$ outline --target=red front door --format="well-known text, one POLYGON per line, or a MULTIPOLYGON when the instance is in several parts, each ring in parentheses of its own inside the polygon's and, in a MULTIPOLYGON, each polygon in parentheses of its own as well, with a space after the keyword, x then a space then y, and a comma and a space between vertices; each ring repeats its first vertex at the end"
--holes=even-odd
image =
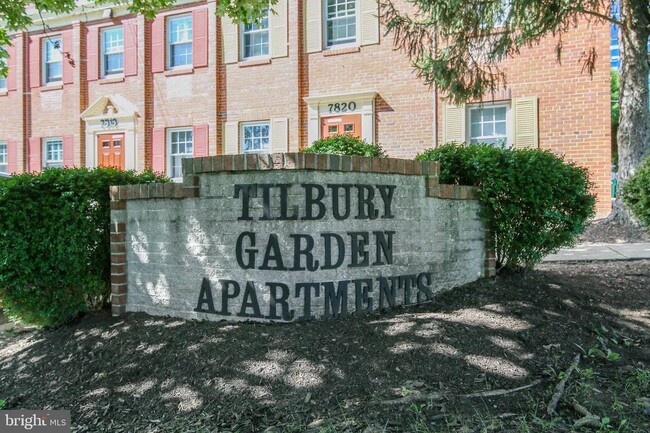
POLYGON ((104 167, 113 167, 121 169, 125 169, 124 146, 124 134, 103 134, 98 136, 98 152, 99 166, 104 167))
POLYGON ((335 135, 344 134, 348 134, 360 139, 361 137, 361 114, 353 114, 351 115, 347 115, 324 117, 321 120, 321 138, 324 139, 335 135))

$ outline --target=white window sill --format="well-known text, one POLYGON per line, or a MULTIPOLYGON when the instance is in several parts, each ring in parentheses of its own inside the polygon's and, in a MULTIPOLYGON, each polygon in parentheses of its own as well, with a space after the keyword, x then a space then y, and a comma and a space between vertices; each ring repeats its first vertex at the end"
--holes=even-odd
POLYGON ((172 69, 167 70, 164 72, 165 76, 173 76, 184 75, 193 74, 194 72, 194 68, 190 66, 182 66, 184 67, 179 67, 172 69))
POLYGON ((360 47, 357 45, 350 45, 346 44, 346 45, 335 46, 329 47, 325 50, 324 49, 323 55, 326 57, 330 56, 334 56, 346 54, 356 53, 360 52, 360 47))
POLYGON ((238 64, 239 67, 242 68, 255 66, 271 64, 271 59, 272 58, 264 56, 266 57, 252 57, 244 59, 241 60, 238 64))
POLYGON ((122 82, 126 81, 124 75, 108 75, 97 81, 101 85, 115 83, 122 82))
POLYGON ((46 91, 60 90, 63 89, 63 83, 61 82, 54 82, 52 83, 48 83, 41 87, 41 92, 46 91))
POLYGON ((8 90, 6 89, 0 89, 0 96, 4 96, 8 95, 8 90))

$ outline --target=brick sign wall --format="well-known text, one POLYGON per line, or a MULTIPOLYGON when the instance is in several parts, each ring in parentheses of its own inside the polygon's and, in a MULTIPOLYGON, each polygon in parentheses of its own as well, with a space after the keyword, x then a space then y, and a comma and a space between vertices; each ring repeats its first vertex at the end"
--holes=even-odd
POLYGON ((438 163, 389 159, 293 154, 216 156, 183 161, 184 183, 139 185, 112 188, 112 284, 114 313, 142 311, 156 315, 215 320, 298 321, 367 313, 392 307, 413 305, 431 301, 436 293, 467 283, 493 272, 494 263, 485 246, 485 231, 474 189, 462 186, 438 185, 438 163))

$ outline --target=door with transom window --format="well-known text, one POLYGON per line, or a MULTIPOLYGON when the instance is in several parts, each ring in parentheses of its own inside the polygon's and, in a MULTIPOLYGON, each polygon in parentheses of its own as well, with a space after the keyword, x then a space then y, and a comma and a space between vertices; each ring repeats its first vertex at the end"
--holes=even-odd
POLYGON ((102 134, 98 136, 98 154, 99 166, 104 167, 113 167, 121 169, 125 169, 124 140, 124 134, 102 134))
POLYGON ((348 134, 360 139, 361 137, 361 114, 353 114, 351 115, 345 115, 325 117, 321 118, 321 138, 325 139, 335 135, 348 134))

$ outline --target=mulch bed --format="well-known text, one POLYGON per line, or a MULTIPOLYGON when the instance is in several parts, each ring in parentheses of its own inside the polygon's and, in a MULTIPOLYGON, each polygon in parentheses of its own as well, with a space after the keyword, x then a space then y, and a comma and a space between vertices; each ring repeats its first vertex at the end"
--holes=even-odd
POLYGON ((642 226, 637 226, 629 224, 621 224, 617 222, 604 219, 596 221, 589 225, 585 231, 578 239, 578 243, 627 243, 650 242, 650 231, 642 226))
MULTIPOLYGON (((439 296, 433 304, 356 318, 278 325, 197 322, 135 314, 116 319, 105 313, 87 316, 75 323, 55 330, 0 334, 0 399, 7 399, 7 409, 68 409, 72 411, 73 431, 300 432, 462 431, 468 425, 480 432, 488 416, 506 425, 512 419, 512 432, 524 419, 549 419, 544 410, 560 374, 577 354, 584 356, 580 367, 596 371, 596 389, 650 367, 650 261, 569 264, 545 264, 530 273, 505 275, 482 280, 439 296), (461 397, 465 394, 524 386, 538 384, 514 393, 490 397, 461 397), (614 361, 597 357, 602 338, 621 359, 614 361)), ((617 396, 628 407, 627 432, 650 432, 650 419, 636 403, 617 396)), ((560 402, 557 426, 550 430, 541 424, 526 431, 561 431, 578 417, 564 400, 560 402)), ((597 399, 612 399, 611 391, 600 388, 597 399)))

